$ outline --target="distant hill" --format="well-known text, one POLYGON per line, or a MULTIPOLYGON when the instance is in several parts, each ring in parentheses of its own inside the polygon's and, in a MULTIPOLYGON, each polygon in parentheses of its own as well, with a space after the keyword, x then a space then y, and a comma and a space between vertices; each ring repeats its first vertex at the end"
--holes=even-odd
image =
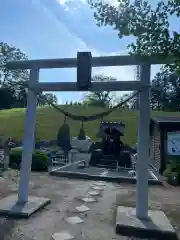
MULTIPOLYGON (((52 108, 47 107, 45 108, 37 108, 37 130, 36 135, 39 140, 45 140, 56 139, 57 132, 64 121, 64 116, 56 110, 52 108)), ((23 136, 24 129, 25 109, 13 109, 9 110, 4 110, 0 111, 0 135, 10 136, 18 140, 20 140, 23 136)), ((124 120, 126 126, 125 129, 125 135, 123 138, 124 143, 127 143, 131 145, 135 144, 137 140, 138 114, 136 111, 132 111, 118 109, 103 120, 112 121, 117 121, 124 120)), ((64 108, 70 112, 79 115, 92 115, 98 112, 104 111, 105 109, 90 107, 68 106, 64 108)), ((99 129, 99 121, 93 121, 91 122, 84 123, 84 127, 87 135, 94 140, 96 140, 96 135, 99 129)), ((71 132, 71 136, 76 136, 78 133, 82 122, 67 119, 71 132)), ((152 112, 152 116, 180 116, 180 112, 152 112)))

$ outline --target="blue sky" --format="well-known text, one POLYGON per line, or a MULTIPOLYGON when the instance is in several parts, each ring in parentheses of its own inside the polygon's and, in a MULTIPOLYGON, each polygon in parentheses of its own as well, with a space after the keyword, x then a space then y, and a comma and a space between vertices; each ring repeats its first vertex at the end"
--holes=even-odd
MULTIPOLYGON (((92 51, 92 56, 126 54, 127 52, 126 47, 128 43, 132 41, 131 37, 119 40, 116 32, 109 27, 101 28, 96 26, 92 11, 85 0, 72 0, 68 2, 61 0, 7 0, 1 2, 0 14, 1 18, 0 25, 0 41, 4 41, 19 48, 28 55, 29 59, 46 58, 77 57, 76 56, 77 51, 86 50, 92 51)), ((42 70, 40 73, 40 81, 76 81, 76 71, 72 69, 53 69, 51 70, 42 70)), ((103 74, 115 77, 119 80, 134 80, 135 76, 133 67, 111 67, 107 68, 99 68, 93 69, 93 74, 103 74)), ((58 97, 59 102, 63 102, 73 100, 80 100, 84 96, 80 93, 56 93, 58 97)), ((171 19, 172 29, 177 28, 176 19, 171 19)), ((153 67, 152 72, 152 76, 156 73, 159 67, 153 67)), ((152 0, 150 2, 156 2, 158 1, 152 0)), ((115 0, 107 0, 112 2, 115 0)))

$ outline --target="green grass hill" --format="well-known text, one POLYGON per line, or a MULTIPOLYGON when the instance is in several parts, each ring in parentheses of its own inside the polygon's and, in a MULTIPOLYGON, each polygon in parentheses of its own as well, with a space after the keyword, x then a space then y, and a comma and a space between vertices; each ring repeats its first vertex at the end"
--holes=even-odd
MULTIPOLYGON (((62 124, 64 120, 64 116, 55 109, 46 107, 47 108, 38 108, 37 111, 36 133, 37 139, 41 140, 45 140, 56 139, 57 132, 62 124)), ((6 136, 10 136, 18 140, 19 140, 23 137, 24 127, 25 113, 25 109, 13 109, 9 110, 4 110, 0 111, 0 135, 6 136)), ((126 126, 125 129, 125 135, 123 138, 124 143, 127 143, 131 145, 135 144, 137 140, 138 114, 136 111, 123 111, 118 109, 103 120, 113 121, 117 121, 124 120, 126 126)), ((92 115, 98 112, 104 111, 104 109, 88 107, 67 106, 65 109, 72 113, 79 115, 92 115)), ((99 127, 99 121, 91 121, 93 122, 84 123, 84 127, 87 135, 96 141, 96 135, 98 131, 99 127)), ((67 121, 70 127, 71 132, 71 136, 75 136, 78 134, 81 124, 79 121, 75 121, 68 119, 67 121)), ((161 112, 152 112, 152 116, 180 116, 180 113, 176 112, 175 113, 161 112)))

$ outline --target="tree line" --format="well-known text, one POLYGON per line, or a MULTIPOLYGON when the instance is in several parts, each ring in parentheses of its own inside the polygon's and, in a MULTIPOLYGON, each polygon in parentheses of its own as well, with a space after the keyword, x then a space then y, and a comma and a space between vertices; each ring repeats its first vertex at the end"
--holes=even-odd
MULTIPOLYGON (((168 68, 162 68, 160 72, 158 72, 152 80, 151 84, 150 95, 150 105, 152 110, 161 111, 179 111, 180 109, 180 77, 174 72, 170 72, 168 68)), ((129 101, 128 105, 130 109, 135 109, 140 105, 136 102, 140 100, 139 99, 138 97, 129 101)), ((125 95, 124 98, 128 96, 128 94, 125 95)))
MULTIPOLYGON (((178 29, 173 31, 171 30, 170 19, 174 18, 178 24, 180 21, 180 0, 160 1, 162 0, 157 1, 156 6, 151 6, 151 1, 145 0, 137 0, 133 1, 125 0, 118 1, 118 5, 113 5, 100 0, 88 0, 89 3, 94 12, 94 17, 99 27, 110 26, 116 31, 120 39, 124 37, 133 36, 135 41, 129 44, 127 47, 131 55, 142 56, 157 55, 159 54, 164 56, 164 57, 172 55, 172 63, 167 65, 158 72, 152 81, 152 85, 150 99, 151 106, 153 110, 174 111, 179 111, 180 105, 180 56, 180 32, 178 29)), ((127 107, 134 108, 139 104, 135 103, 139 99, 137 98, 129 102, 127 107)))
MULTIPOLYGON (((26 60, 27 56, 23 53, 22 54, 21 50, 13 46, 8 45, 6 42, 0 42, 0 110, 4 109, 17 108, 25 108, 27 105, 27 97, 26 90, 23 86, 23 82, 24 84, 29 78, 29 71, 27 70, 8 70, 4 67, 7 61, 26 60)), ((40 107, 41 106, 47 105, 44 96, 50 101, 54 102, 55 103, 57 102, 57 98, 54 94, 48 93, 46 94, 39 94, 37 103, 40 107)))
MULTIPOLYGON (((24 60, 28 57, 18 49, 14 47, 8 45, 7 43, 1 42, 0 45, 0 66, 1 64, 0 73, 1 86, 0 91, 0 109, 21 108, 25 108, 27 105, 27 97, 26 90, 22 85, 17 83, 22 83, 28 80, 29 76, 29 72, 26 70, 11 70, 7 71, 4 65, 7 61, 16 60, 24 60)), ((174 111, 179 111, 180 107, 180 77, 177 71, 170 69, 168 66, 163 68, 158 72, 152 81, 151 93, 150 98, 150 103, 153 110, 174 111)), ((111 92, 105 91, 101 92, 95 92, 87 93, 84 97, 83 102, 73 101, 64 103, 64 105, 77 106, 111 107, 127 98, 129 94, 124 95, 119 98, 117 98, 116 94, 111 92)), ((48 104, 42 96, 42 95, 46 97, 50 102, 57 103, 57 96, 51 93, 47 93, 45 94, 41 94, 38 97, 38 106, 44 106, 48 104)), ((117 79, 110 77, 102 75, 96 75, 92 77, 92 81, 116 81, 117 79)), ((138 98, 134 98, 121 107, 128 109, 134 109, 138 106, 137 102, 138 98)))

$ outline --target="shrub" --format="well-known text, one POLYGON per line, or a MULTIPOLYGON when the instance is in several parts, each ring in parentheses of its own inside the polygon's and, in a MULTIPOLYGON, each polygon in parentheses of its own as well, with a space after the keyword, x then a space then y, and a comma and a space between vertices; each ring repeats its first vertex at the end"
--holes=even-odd
MULTIPOLYGON (((38 150, 35 150, 32 155, 32 161, 31 170, 38 171, 47 170, 48 166, 48 158, 45 153, 42 152, 38 150)), ((22 152, 22 148, 13 148, 12 150, 11 148, 10 159, 10 167, 13 167, 11 166, 15 165, 19 168, 20 168, 22 152)))
POLYGON ((171 163, 167 164, 167 166, 163 173, 163 176, 167 178, 172 172, 171 164, 169 164, 171 163))
POLYGON ((22 151, 22 147, 14 147, 16 148, 11 148, 11 151, 14 152, 18 151, 22 151))
POLYGON ((180 157, 178 156, 173 156, 173 158, 171 158, 170 163, 170 167, 171 165, 172 172, 176 172, 178 175, 179 177, 180 175, 180 157))

